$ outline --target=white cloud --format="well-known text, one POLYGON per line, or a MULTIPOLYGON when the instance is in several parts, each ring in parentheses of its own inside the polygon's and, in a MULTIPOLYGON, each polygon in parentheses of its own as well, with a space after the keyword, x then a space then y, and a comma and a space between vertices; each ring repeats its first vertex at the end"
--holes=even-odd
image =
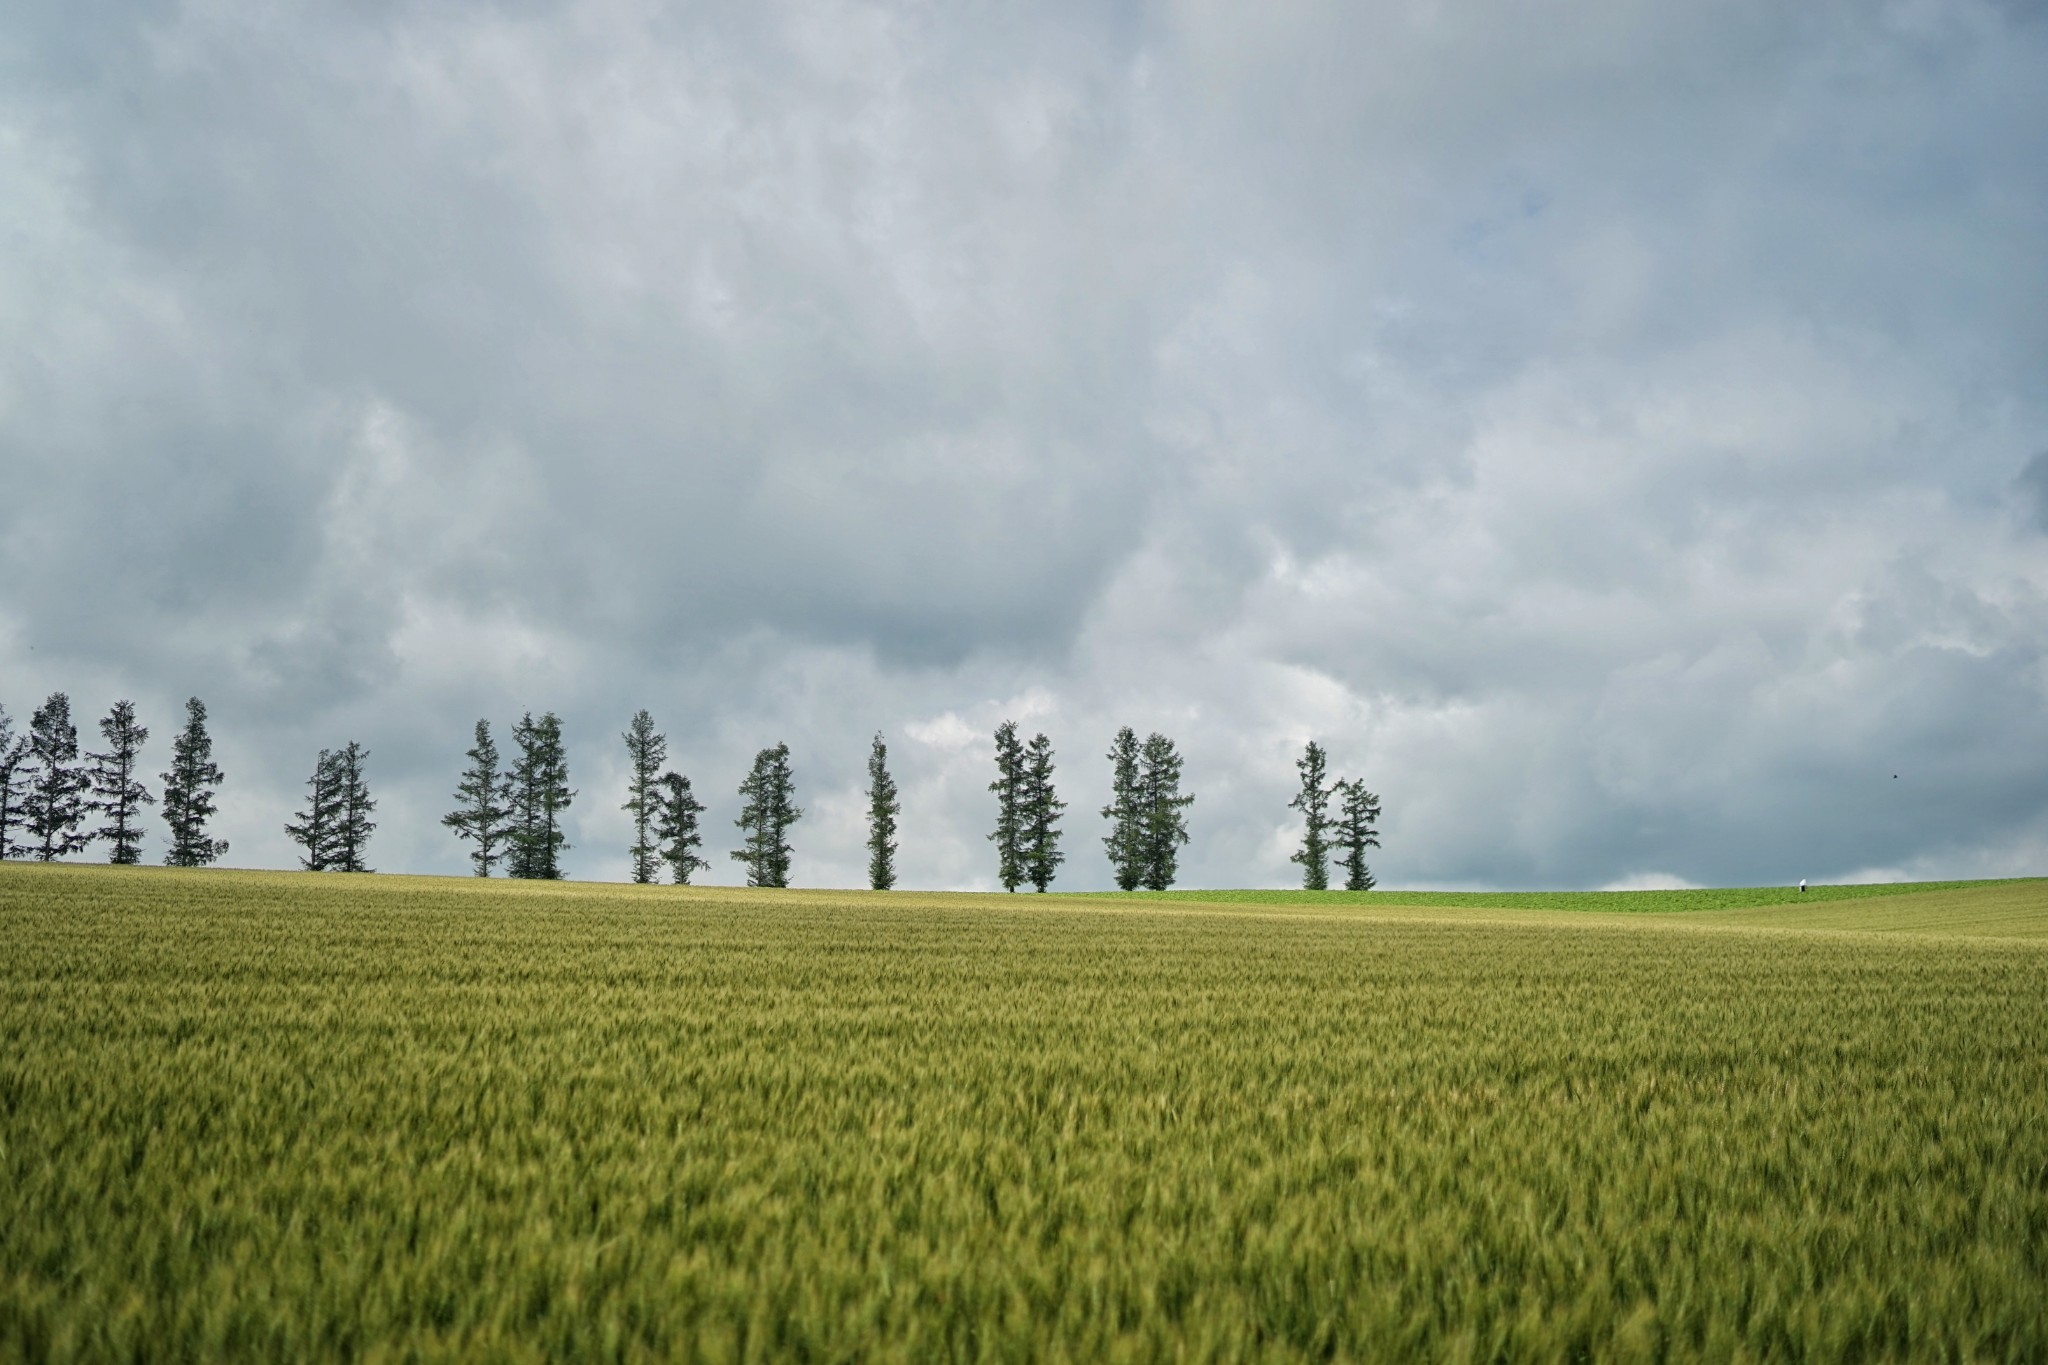
POLYGON ((947 712, 929 721, 907 723, 903 729, 914 741, 952 753, 964 751, 982 739, 980 732, 970 727, 962 717, 953 712, 947 712))
POLYGON ((794 3, 669 14, 606 0, 536 6, 127 13, 32 5, 8 23, 0 117, 0 696, 17 715, 62 686, 85 714, 131 694, 166 744, 185 695, 208 698, 231 774, 222 817, 240 859, 288 863, 280 826, 317 749, 360 738, 383 790, 378 866, 461 871, 462 851, 436 824, 476 719, 556 709, 569 728, 581 875, 623 876, 617 731, 647 705, 707 802, 707 849, 723 881, 731 793, 757 748, 787 738, 811 817, 798 831, 798 876, 846 886, 863 880, 858 798, 869 735, 886 733, 903 787, 905 885, 989 885, 987 733, 1006 716, 1055 739, 1069 808, 1067 886, 1105 885, 1097 815, 1117 726, 1173 735, 1196 797, 1184 881, 1287 884, 1293 758, 1311 735, 1386 799, 1383 885, 1606 885, 1652 875, 1699 883, 2036 867, 2048 852, 2048 782, 2024 758, 2048 741, 2048 538, 2031 464, 2048 445, 2046 29, 2020 10, 1955 1, 1873 11, 1603 3, 1565 15, 1523 7, 1083 7, 1018 15, 794 3))

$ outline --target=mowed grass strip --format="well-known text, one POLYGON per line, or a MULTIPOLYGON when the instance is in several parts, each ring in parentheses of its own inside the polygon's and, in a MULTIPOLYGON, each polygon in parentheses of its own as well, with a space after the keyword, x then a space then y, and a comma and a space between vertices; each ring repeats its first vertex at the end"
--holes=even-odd
POLYGON ((791 1359, 2044 1358, 2048 1344, 2048 943, 1705 926, 1697 916, 1541 917, 1510 923, 1098 909, 1052 898, 785 893, 3 865, 0 884, 0 1357, 791 1359))

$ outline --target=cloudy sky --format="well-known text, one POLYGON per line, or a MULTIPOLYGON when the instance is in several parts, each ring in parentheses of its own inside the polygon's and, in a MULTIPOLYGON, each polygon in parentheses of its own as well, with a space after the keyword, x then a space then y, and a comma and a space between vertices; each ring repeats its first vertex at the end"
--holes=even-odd
POLYGON ((19 721, 58 688, 86 721, 133 697, 161 769, 188 694, 211 708, 232 864, 292 866, 282 829, 319 748, 362 740, 381 809, 371 860, 384 871, 463 872, 464 848, 440 828, 475 720, 557 710, 570 740, 572 876, 626 877, 622 728, 647 706, 705 799, 713 881, 737 882, 734 790, 758 747, 788 740, 798 778, 797 883, 861 884, 866 744, 883 731, 902 787, 905 886, 992 887, 991 729, 1007 716, 1057 744, 1073 890, 1108 885, 1098 816, 1116 727, 1175 737, 1195 795, 1183 885, 1288 885, 1293 761, 1310 736, 1383 797, 1385 886, 1564 887, 2048 873, 2048 7, 2038 2, 1317 4, 317 3, 18 1, 0 19, 0 700, 19 721))

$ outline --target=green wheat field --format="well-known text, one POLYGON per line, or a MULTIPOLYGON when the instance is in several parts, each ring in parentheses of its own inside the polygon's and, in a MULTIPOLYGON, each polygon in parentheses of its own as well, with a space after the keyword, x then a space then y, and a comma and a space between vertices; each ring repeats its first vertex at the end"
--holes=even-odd
POLYGON ((1540 897, 1188 892, 1157 898, 773 891, 7 864, 0 867, 0 1359, 922 1361, 2048 1359, 2048 882, 1540 897))

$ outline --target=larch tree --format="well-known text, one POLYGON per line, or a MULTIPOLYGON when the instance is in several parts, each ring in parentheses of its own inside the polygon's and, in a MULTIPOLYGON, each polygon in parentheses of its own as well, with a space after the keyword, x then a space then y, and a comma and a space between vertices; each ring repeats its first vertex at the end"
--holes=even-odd
POLYGON ((187 699, 187 724, 173 743, 171 768, 159 775, 163 782, 162 810, 170 843, 164 859, 168 866, 197 867, 208 865, 228 853, 228 842, 209 837, 206 825, 217 812, 214 798, 225 774, 212 762, 212 742, 206 726, 207 710, 198 697, 187 699))
POLYGON ((629 761, 629 796, 622 808, 633 816, 635 841, 630 851, 633 882, 643 884, 655 882, 662 862, 657 829, 661 815, 661 772, 667 756, 667 738, 655 730, 651 713, 643 708, 634 715, 627 731, 623 733, 629 761))
POLYGON ((68 695, 57 691, 33 714, 29 739, 29 780, 23 805, 24 825, 36 857, 45 862, 84 850, 92 837, 80 829, 88 810, 86 772, 80 764, 76 727, 72 721, 68 695))
POLYGON ((1377 883, 1365 859, 1365 848, 1379 848, 1377 823, 1381 816, 1380 798, 1357 780, 1339 780, 1334 788, 1340 802, 1335 845, 1341 852, 1340 864, 1346 871, 1345 889, 1351 891, 1371 891, 1377 883))
POLYGON ((562 829, 562 816, 577 794, 568 787, 568 770, 560 720, 551 710, 536 721, 528 711, 513 728, 513 738, 519 752, 507 776, 507 804, 509 808, 507 871, 513 878, 554 880, 562 877, 560 854, 571 847, 562 829))
POLYGON ((1015 721, 1005 720, 995 731, 997 778, 987 789, 998 797, 997 827, 987 837, 997 845, 999 882, 1012 894, 1025 879, 1022 800, 1025 772, 1024 748, 1017 738, 1015 721))
POLYGON ((108 747, 105 751, 89 753, 91 805, 106 821, 93 835, 111 845, 110 862, 117 865, 134 865, 140 862, 140 806, 155 803, 155 798, 136 777, 140 751, 150 732, 138 723, 132 701, 117 700, 106 717, 100 720, 99 729, 108 747))
POLYGON ((1182 763, 1174 742, 1156 731, 1147 737, 1141 752, 1138 785, 1139 886, 1154 891, 1170 889, 1177 876, 1178 847, 1190 841, 1185 812, 1195 798, 1180 791, 1182 763))
POLYGON ((335 757, 335 772, 338 786, 337 819, 335 828, 333 871, 367 873, 374 871, 366 862, 367 842, 378 825, 368 817, 377 809, 367 784, 364 768, 368 753, 358 742, 350 741, 335 757))
POLYGON ((335 861, 335 835, 339 809, 339 777, 337 771, 337 754, 322 748, 308 782, 307 805, 282 827, 288 837, 303 848, 300 864, 303 870, 318 872, 332 869, 335 861))
POLYGON ((1328 889, 1328 867, 1330 850, 1328 805, 1333 790, 1327 781, 1327 757, 1321 746, 1311 739, 1297 764, 1301 785, 1297 794, 1289 803, 1290 808, 1301 811, 1304 823, 1303 843, 1289 859, 1303 866, 1303 889, 1319 891, 1328 889))
POLYGON ((747 884, 751 887, 787 888, 793 851, 788 842, 788 830, 804 813, 793 802, 794 790, 787 743, 780 744, 759 751, 749 775, 738 788, 743 805, 735 824, 744 834, 744 846, 730 855, 747 867, 747 884))
POLYGON ((470 855, 476 877, 488 877, 504 855, 502 850, 507 837, 507 821, 511 812, 507 800, 508 775, 501 772, 499 754, 486 719, 479 719, 475 726, 473 747, 465 753, 471 764, 460 778, 455 796, 460 806, 442 817, 442 824, 476 845, 470 855))
POLYGON ((1038 894, 1045 894, 1065 856, 1058 848, 1061 833, 1058 826, 1067 803, 1057 797, 1053 782, 1053 748, 1047 735, 1040 731, 1024 749, 1019 811, 1022 872, 1038 894))
POLYGON ((13 832, 21 822, 29 743, 27 737, 16 734, 14 720, 7 713, 4 705, 0 705, 0 860, 27 850, 13 842, 13 832))
POLYGON ((1133 729, 1126 725, 1117 732, 1107 756, 1112 764, 1112 802, 1101 809, 1101 816, 1110 822, 1110 832, 1103 840, 1115 882, 1119 889, 1127 892, 1139 888, 1143 876, 1141 795, 1140 790, 1140 745, 1133 729))
POLYGON ((887 746, 878 731, 873 737, 868 765, 869 876, 871 889, 880 891, 892 889, 896 882, 895 857, 898 846, 895 841, 900 805, 897 786, 887 767, 887 746))
POLYGON ((706 806, 695 797, 688 777, 672 771, 665 774, 660 782, 657 836, 660 842, 660 855, 670 868, 676 885, 688 885, 694 871, 709 868, 710 863, 696 852, 702 845, 699 819, 706 806))

